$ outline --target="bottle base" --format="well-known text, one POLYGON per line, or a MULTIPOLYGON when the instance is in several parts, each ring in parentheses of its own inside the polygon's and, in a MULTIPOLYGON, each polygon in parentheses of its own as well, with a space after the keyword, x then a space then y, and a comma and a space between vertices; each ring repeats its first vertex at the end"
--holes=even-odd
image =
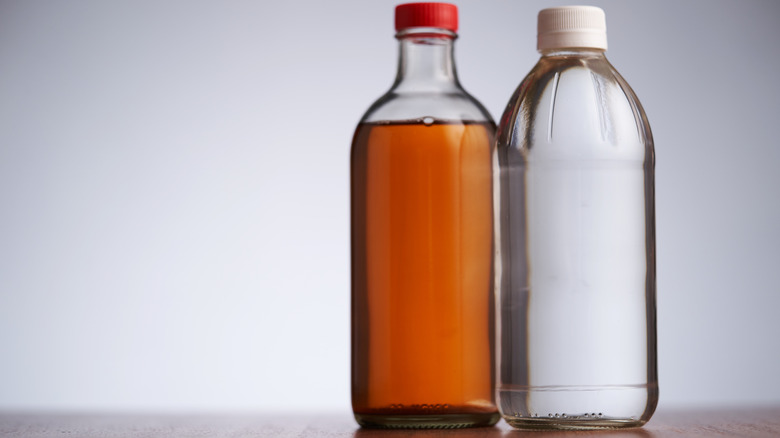
POLYGON ((517 429, 528 430, 586 430, 609 429, 617 429, 639 427, 643 426, 647 422, 633 419, 613 418, 601 418, 591 419, 582 417, 562 418, 508 418, 504 417, 505 421, 511 426, 517 429))
POLYGON ((658 398, 658 388, 656 383, 649 384, 617 385, 545 386, 535 386, 506 385, 498 391, 499 407, 505 421, 512 426, 519 429, 562 429, 566 430, 609 429, 640 427, 648 421, 654 412, 658 398))
POLYGON ((428 415, 393 415, 371 414, 354 414, 355 419, 360 426, 366 428, 393 429, 449 429, 494 426, 500 418, 498 411, 493 413, 434 414, 428 415))

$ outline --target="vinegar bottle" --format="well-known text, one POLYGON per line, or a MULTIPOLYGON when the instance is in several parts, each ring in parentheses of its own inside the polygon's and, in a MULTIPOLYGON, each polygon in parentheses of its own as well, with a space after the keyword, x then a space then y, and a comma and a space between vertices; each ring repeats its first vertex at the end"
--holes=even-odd
POLYGON ((654 209, 654 146, 648 121, 632 89, 606 59, 606 29, 604 12, 596 7, 576 6, 541 10, 538 17, 538 48, 542 56, 511 98, 497 132, 496 239, 499 255, 496 261, 499 368, 497 394, 500 412, 508 423, 519 428, 608 428, 641 426, 654 412, 658 396, 656 361, 656 279, 654 209))
POLYGON ((356 129, 351 152, 352 279, 352 406, 357 423, 366 427, 446 428, 491 425, 500 419, 494 401, 492 339, 493 329, 492 272, 492 172, 491 161, 495 126, 486 110, 460 86, 456 73, 452 51, 457 29, 457 8, 445 3, 419 3, 396 6, 396 27, 400 50, 397 78, 389 91, 370 107, 356 129))

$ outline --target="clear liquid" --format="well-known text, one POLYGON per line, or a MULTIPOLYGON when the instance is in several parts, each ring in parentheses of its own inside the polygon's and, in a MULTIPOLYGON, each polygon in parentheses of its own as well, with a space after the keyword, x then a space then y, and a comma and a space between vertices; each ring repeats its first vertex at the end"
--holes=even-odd
POLYGON ((498 301, 499 373, 497 392, 499 408, 506 421, 519 428, 580 428, 626 427, 642 425, 652 415, 658 396, 655 362, 655 277, 652 137, 630 89, 621 84, 602 55, 591 59, 576 57, 541 60, 521 94, 519 110, 508 108, 510 129, 500 128, 496 159, 497 248, 496 284, 498 301))

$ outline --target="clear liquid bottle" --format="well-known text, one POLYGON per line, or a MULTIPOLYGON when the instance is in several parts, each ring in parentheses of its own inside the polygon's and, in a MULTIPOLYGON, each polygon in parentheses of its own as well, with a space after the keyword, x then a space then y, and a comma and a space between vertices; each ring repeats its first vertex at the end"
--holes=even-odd
POLYGON ((504 419, 517 428, 607 428, 641 426, 654 412, 658 396, 656 361, 654 186, 654 147, 647 119, 633 91, 606 58, 606 29, 604 12, 597 7, 577 6, 541 10, 538 19, 538 48, 542 56, 512 97, 497 129, 496 168, 496 286, 498 306, 498 405, 504 419))
POLYGON ((457 7, 440 3, 403 4, 396 8, 396 36, 401 47, 397 77, 390 90, 369 108, 356 129, 351 152, 352 276, 352 404, 356 421, 364 427, 440 428, 492 425, 500 418, 494 402, 492 267, 492 244, 493 224, 491 159, 496 127, 486 110, 459 85, 452 52, 457 30, 457 7))

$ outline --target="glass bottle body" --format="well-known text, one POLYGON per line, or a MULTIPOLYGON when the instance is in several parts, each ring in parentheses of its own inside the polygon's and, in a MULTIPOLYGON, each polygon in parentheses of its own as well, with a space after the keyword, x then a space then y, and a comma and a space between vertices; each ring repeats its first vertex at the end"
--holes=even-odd
POLYGON ((401 55, 398 78, 391 90, 371 107, 356 130, 351 152, 352 220, 352 400, 355 417, 361 425, 371 427, 462 427, 494 424, 499 418, 493 399, 493 364, 492 355, 493 305, 491 298, 492 264, 492 181, 491 158, 496 128, 485 110, 458 85, 452 58, 453 34, 439 29, 420 28, 400 33, 401 55))
POLYGON ((499 127, 496 151, 496 243, 498 250, 495 273, 498 310, 499 358, 497 396, 502 416, 513 426, 524 428, 606 428, 640 426, 652 416, 658 397, 656 362, 654 186, 654 148, 648 121, 633 91, 598 49, 546 52, 512 97, 499 127))

